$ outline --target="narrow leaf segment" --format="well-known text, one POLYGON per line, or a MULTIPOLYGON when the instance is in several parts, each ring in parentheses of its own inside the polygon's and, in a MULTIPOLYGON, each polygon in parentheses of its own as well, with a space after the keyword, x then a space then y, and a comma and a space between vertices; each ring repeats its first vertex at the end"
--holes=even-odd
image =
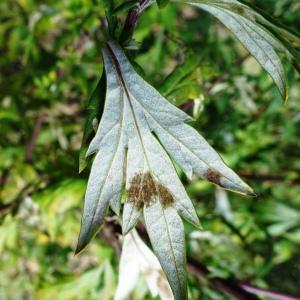
POLYGON ((174 2, 186 3, 200 8, 212 14, 228 28, 245 47, 258 62, 269 74, 277 86, 284 100, 288 99, 288 90, 283 67, 280 59, 277 53, 281 52, 286 54, 287 58, 291 61, 296 68, 300 66, 300 38, 294 34, 279 26, 273 24, 263 16, 252 8, 236 0, 189 0, 181 1, 175 0, 174 2))

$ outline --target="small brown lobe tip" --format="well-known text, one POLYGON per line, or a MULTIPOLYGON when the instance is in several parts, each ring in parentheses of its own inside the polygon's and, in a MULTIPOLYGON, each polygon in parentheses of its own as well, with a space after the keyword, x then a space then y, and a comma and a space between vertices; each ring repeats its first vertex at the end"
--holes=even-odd
POLYGON ((224 187, 222 183, 221 182, 221 174, 218 172, 212 169, 208 169, 205 174, 205 176, 207 179, 207 180, 220 186, 220 187, 224 187))

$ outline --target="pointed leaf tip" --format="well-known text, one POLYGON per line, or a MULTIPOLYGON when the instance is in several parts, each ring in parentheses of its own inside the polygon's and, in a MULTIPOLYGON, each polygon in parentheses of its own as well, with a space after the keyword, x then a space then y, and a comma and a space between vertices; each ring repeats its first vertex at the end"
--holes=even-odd
POLYGON ((247 196, 256 197, 258 197, 258 195, 255 191, 251 189, 247 194, 247 196))
POLYGON ((76 255, 80 253, 80 252, 86 247, 78 244, 77 245, 75 249, 74 254, 75 255, 76 255))
POLYGON ((79 254, 80 252, 84 250, 94 235, 95 234, 91 234, 91 231, 87 231, 86 234, 83 234, 83 230, 81 227, 81 229, 77 243, 77 245, 75 251, 75 255, 79 254))
POLYGON ((127 201, 124 206, 122 220, 122 234, 125 235, 129 233, 134 227, 138 221, 139 218, 141 214, 141 210, 136 209, 133 202, 127 201))

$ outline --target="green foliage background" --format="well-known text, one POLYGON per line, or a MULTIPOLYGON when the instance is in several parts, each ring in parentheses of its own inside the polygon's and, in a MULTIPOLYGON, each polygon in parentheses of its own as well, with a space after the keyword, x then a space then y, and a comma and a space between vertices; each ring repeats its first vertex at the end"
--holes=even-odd
MULTIPOLYGON (((77 257, 73 253, 79 231, 81 212, 88 171, 78 175, 78 158, 88 97, 100 77, 102 70, 100 47, 105 38, 104 8, 101 0, 76 0, 56 1, 13 0, 0 2, 0 229, 0 299, 112 299, 117 282, 118 260, 112 247, 99 237, 95 238, 87 250, 77 257)), ((256 285, 300 296, 300 267, 299 263, 300 229, 300 99, 299 78, 289 65, 285 63, 290 89, 290 98, 287 104, 283 104, 279 93, 269 77, 247 53, 225 28, 209 15, 189 7, 169 6, 160 11, 155 5, 145 12, 134 36, 141 44, 134 58, 141 68, 142 75, 172 101, 195 116, 194 125, 233 169, 255 189, 260 197, 248 198, 227 192, 230 204, 229 210, 216 210, 215 186, 197 179, 190 183, 181 177, 196 206, 205 231, 202 235, 186 223, 186 235, 189 255, 204 263, 213 276, 246 280, 256 285), (164 81, 175 70, 171 78, 164 81)), ((278 18, 293 29, 300 28, 300 2, 289 0, 250 1, 278 18)), ((194 299, 229 299, 204 280, 200 282, 190 274, 190 295, 194 299)), ((151 299, 142 278, 131 299, 151 299)))

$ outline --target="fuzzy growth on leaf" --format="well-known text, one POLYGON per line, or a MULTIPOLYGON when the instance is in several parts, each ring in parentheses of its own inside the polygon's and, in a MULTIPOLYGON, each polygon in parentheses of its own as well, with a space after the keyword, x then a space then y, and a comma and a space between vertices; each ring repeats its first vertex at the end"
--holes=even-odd
POLYGON ((163 206, 171 205, 174 201, 173 197, 170 191, 164 186, 160 183, 156 181, 150 173, 149 171, 145 174, 138 174, 134 176, 130 184, 128 192, 128 201, 133 203, 137 210, 143 209, 144 205, 148 206, 150 203, 156 199, 159 199, 163 206))

